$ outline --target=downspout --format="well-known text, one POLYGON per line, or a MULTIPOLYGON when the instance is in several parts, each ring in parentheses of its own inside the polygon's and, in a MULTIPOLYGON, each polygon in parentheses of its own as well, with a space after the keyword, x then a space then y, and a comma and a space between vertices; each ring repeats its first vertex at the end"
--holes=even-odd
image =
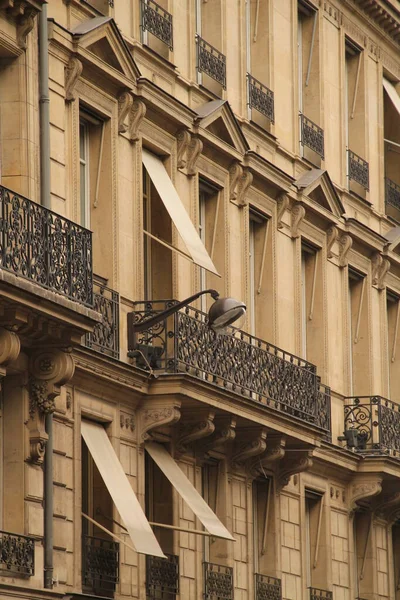
MULTIPOLYGON (((40 142, 40 168, 41 172, 40 191, 41 205, 46 208, 51 209, 50 188, 50 134, 49 87, 48 34, 47 11, 47 3, 44 3, 39 14, 38 30, 39 44, 39 88, 40 142)), ((53 589, 53 457, 53 415, 50 411, 45 417, 45 429, 48 436, 44 461, 44 588, 53 589)))

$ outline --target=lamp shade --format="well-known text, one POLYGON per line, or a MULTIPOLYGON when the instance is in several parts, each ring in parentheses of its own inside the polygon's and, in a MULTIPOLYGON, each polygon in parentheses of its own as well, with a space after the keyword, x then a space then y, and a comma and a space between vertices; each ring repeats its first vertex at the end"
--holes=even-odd
POLYGON ((210 328, 219 333, 223 332, 228 326, 232 324, 245 314, 246 310, 246 306, 244 303, 233 298, 219 298, 210 307, 208 316, 209 320, 208 323, 210 328))

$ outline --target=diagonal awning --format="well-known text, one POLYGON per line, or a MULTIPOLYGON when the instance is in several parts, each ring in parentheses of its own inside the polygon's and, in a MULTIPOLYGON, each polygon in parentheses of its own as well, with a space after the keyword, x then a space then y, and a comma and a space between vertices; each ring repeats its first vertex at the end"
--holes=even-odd
POLYGON ((399 115, 400 115, 400 98, 394 86, 389 80, 384 77, 383 80, 383 84, 384 88, 388 95, 391 101, 399 115))
POLYGON ((127 529, 136 552, 166 558, 150 526, 108 437, 104 427, 98 424, 87 421, 81 421, 81 434, 121 517, 127 529))
POLYGON ((232 535, 218 518, 179 467, 175 461, 163 446, 154 442, 150 442, 145 445, 146 450, 182 498, 197 516, 209 533, 217 537, 235 541, 232 535))
POLYGON ((186 246, 190 256, 194 263, 219 276, 219 275, 185 208, 169 176, 161 159, 155 155, 143 148, 142 151, 142 158, 144 166, 173 222, 186 246))

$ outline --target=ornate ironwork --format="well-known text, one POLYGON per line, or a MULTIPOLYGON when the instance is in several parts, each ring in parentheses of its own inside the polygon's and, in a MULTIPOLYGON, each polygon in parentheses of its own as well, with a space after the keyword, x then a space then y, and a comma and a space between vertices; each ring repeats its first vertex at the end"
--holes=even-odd
POLYGON ((255 600, 282 600, 282 591, 281 580, 276 578, 265 575, 257 574, 255 576, 256 589, 256 593, 255 600))
POLYGON ((319 391, 319 379, 314 365, 305 360, 235 328, 230 328, 229 335, 217 335, 207 326, 207 315, 191 307, 187 307, 142 334, 133 334, 132 328, 134 324, 142 321, 152 314, 159 312, 175 301, 161 301, 159 302, 135 303, 136 311, 129 315, 128 332, 128 348, 131 356, 135 356, 138 366, 162 369, 174 373, 186 373, 217 386, 234 392, 263 405, 324 428, 330 424, 326 404, 330 402, 329 394, 319 391), (322 406, 325 415, 318 414, 322 406))
POLYGON ((35 561, 34 557, 35 549, 35 543, 33 538, 4 531, 0 531, 0 572, 6 572, 14 575, 27 576, 33 576, 35 561))
POLYGON ((91 232, 55 213, 0 185, 0 267, 36 283, 41 286, 56 292, 82 304, 92 306, 93 300, 92 263, 92 236, 91 232))
POLYGON ((109 540, 86 535, 81 539, 83 540, 82 561, 82 579, 83 585, 90 587, 96 591, 111 590, 119 580, 119 543, 114 541, 109 540))
POLYGON ((324 429, 327 433, 324 437, 327 441, 331 441, 331 388, 319 382, 317 397, 317 424, 320 428, 324 429))
POLYGON ((386 177, 386 190, 385 197, 386 205, 392 206, 398 210, 400 210, 400 186, 391 180, 386 177))
POLYGON ((358 433, 358 445, 355 450, 364 454, 383 453, 399 457, 400 455, 400 439, 399 435, 400 427, 400 405, 380 396, 361 396, 355 397, 347 398, 344 410, 345 416, 345 429, 355 429, 358 433))
POLYGON ((219 83, 226 90, 226 57, 219 51, 199 36, 196 36, 197 52, 197 68, 199 72, 203 72, 219 83))
POLYGON ((310 600, 333 600, 333 592, 319 589, 317 588, 311 587, 310 590, 310 600))
POLYGON ((146 556, 146 600, 174 600, 179 592, 179 557, 175 555, 166 554, 167 559, 151 556, 146 556))
POLYGON ((256 110, 266 116, 274 124, 274 93, 267 87, 259 81, 249 74, 247 74, 249 90, 248 92, 249 96, 249 107, 256 110))
POLYGON ((204 600, 233 600, 234 591, 233 584, 233 568, 212 563, 204 562, 204 581, 205 587, 204 600))
POLYGON ((352 151, 348 149, 348 172, 349 180, 353 180, 362 186, 367 190, 369 190, 369 166, 368 162, 363 159, 352 151))
POLYGON ((173 16, 153 0, 141 0, 141 9, 142 29, 151 33, 167 45, 172 52, 173 49, 173 16))
POLYGON ((94 309, 101 314, 102 318, 101 322, 96 325, 92 333, 86 335, 85 342, 86 346, 106 355, 118 359, 119 357, 119 293, 107 287, 103 284, 95 281, 93 297, 94 301, 94 309))
POLYGON ((319 155, 324 159, 324 132, 322 128, 309 119, 304 115, 300 113, 301 127, 301 144, 309 148, 319 155))

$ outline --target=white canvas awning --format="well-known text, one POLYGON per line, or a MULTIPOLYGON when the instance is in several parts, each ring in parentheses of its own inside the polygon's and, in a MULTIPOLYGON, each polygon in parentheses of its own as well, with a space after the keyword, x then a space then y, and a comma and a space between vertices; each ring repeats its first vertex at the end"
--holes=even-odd
POLYGON ((82 421, 81 426, 82 436, 98 469, 120 515, 127 529, 136 552, 166 558, 149 524, 110 441, 105 430, 101 425, 87 421, 82 421))
POLYGON ((399 115, 400 115, 400 98, 394 86, 388 79, 384 78, 383 79, 383 85, 390 99, 399 115))
POLYGON ((146 450, 182 498, 196 515, 209 533, 215 536, 229 540, 235 541, 232 535, 218 518, 182 471, 175 461, 163 446, 154 442, 150 442, 145 445, 146 450))
POLYGON ((142 157, 143 163, 162 201, 181 237, 185 244, 190 256, 194 263, 219 276, 219 274, 215 267, 188 214, 160 158, 143 148, 142 151, 142 157))

